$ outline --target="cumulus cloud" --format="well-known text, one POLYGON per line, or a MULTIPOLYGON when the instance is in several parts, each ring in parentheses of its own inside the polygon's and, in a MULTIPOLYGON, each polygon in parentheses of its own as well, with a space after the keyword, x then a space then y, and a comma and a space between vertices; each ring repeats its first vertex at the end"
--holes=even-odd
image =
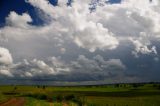
POLYGON ((0 47, 0 75, 11 77, 13 76, 9 69, 9 67, 12 63, 13 62, 12 57, 12 56, 9 51, 8 49, 0 47))
POLYGON ((90 12, 88 8, 88 4, 84 3, 83 4, 81 8, 79 2, 75 2, 74 7, 70 8, 65 5, 55 6, 57 7, 52 6, 47 0, 35 1, 37 0, 29 0, 28 3, 43 11, 44 11, 44 13, 49 15, 52 19, 51 24, 43 27, 36 27, 29 25, 30 24, 28 23, 33 21, 27 13, 22 14, 22 16, 19 15, 14 12, 11 12, 9 16, 6 19, 7 22, 9 26, 6 27, 1 30, 1 34, 11 37, 14 37, 19 40, 23 39, 30 36, 30 37, 34 37, 29 35, 35 35, 33 36, 39 35, 44 36, 50 36, 54 39, 57 39, 61 41, 63 39, 67 36, 69 38, 79 46, 83 48, 89 49, 92 52, 96 50, 97 48, 102 50, 107 49, 115 49, 119 44, 118 40, 114 37, 114 34, 110 32, 106 27, 105 29, 101 23, 97 23, 93 21, 88 19, 88 15, 90 15, 90 12), (17 30, 17 32, 13 35, 12 30, 17 30), (21 36, 21 37, 16 38, 15 34, 21 36), (62 38, 59 36, 63 36, 62 38))
POLYGON ((116 78, 120 76, 124 75, 124 74, 126 67, 121 61, 120 59, 110 59, 106 61, 104 59, 102 56, 98 55, 91 59, 88 58, 83 55, 79 55, 79 57, 75 60, 67 63, 60 58, 62 57, 53 57, 49 58, 45 61, 34 59, 29 61, 29 60, 24 59, 23 61, 18 63, 12 64, 9 66, 5 66, 1 67, 0 74, 2 76, 6 76, 15 79, 30 79, 35 80, 33 79, 40 80, 46 80, 65 81, 87 81, 98 80, 102 80, 110 78, 116 78))
MULTIPOLYGON (((49 56, 54 55, 55 51, 59 51, 58 55, 70 56, 74 54, 73 58, 79 55, 77 60, 72 58, 68 63, 64 62, 67 60, 62 60, 56 57, 49 58, 48 60, 32 59, 27 59, 22 62, 12 64, 12 57, 8 50, 4 48, 0 48, 0 64, 4 64, 1 73, 10 76, 18 76, 22 78, 26 77, 30 78, 48 76, 54 76, 55 80, 63 77, 64 79, 70 78, 76 80, 80 80, 83 76, 84 80, 105 78, 111 76, 123 75, 124 71, 120 70, 125 70, 127 66, 124 65, 120 59, 109 59, 105 60, 102 56, 98 55, 91 58, 81 55, 85 50, 85 54, 90 53, 96 55, 96 49, 103 54, 113 53, 116 48, 118 52, 127 48, 121 46, 129 46, 130 53, 136 57, 140 57, 140 55, 148 55, 153 54, 158 58, 159 53, 158 46, 154 42, 159 42, 160 36, 160 0, 142 0, 138 1, 132 0, 122 0, 121 3, 115 4, 111 4, 103 0, 74 0, 70 6, 66 5, 67 1, 59 0, 58 5, 54 6, 47 0, 26 0, 26 2, 32 5, 36 9, 38 14, 40 18, 44 18, 46 23, 43 25, 34 25, 30 24, 34 19, 27 13, 19 14, 13 11, 6 17, 6 26, 0 28, 0 40, 0 44, 4 44, 1 41, 9 41, 3 45, 5 45, 13 49, 10 45, 14 46, 14 53, 19 53, 25 49, 26 53, 22 52, 22 54, 25 54, 24 57, 37 57, 31 55, 35 53, 42 54, 38 57, 46 57, 50 54, 49 56), (75 52, 72 47, 78 48, 81 53, 75 52), (42 49, 38 51, 37 48, 42 49), (51 48, 54 46, 56 48, 51 48)), ((122 53, 117 52, 117 56, 122 53)))
MULTIPOLYGON (((146 49, 152 44, 145 45, 143 39, 139 40, 139 38, 143 32, 150 36, 146 39, 149 41, 153 39, 159 38, 160 32, 159 33, 160 21, 159 6, 160 4, 158 0, 153 0, 152 2, 149 0, 142 0, 138 2, 133 0, 122 0, 122 2, 118 4, 110 4, 102 0, 98 2, 93 0, 78 1, 74 1, 71 6, 67 6, 65 1, 59 0, 58 6, 54 6, 47 0, 28 0, 25 2, 29 3, 49 17, 50 24, 38 27, 33 26, 28 23, 33 21, 30 16, 26 13, 19 15, 15 12, 11 12, 9 16, 6 19, 8 26, 1 29, 1 35, 5 35, 10 37, 14 37, 20 40, 24 38, 30 36, 33 40, 33 35, 37 37, 38 36, 48 37, 54 39, 54 41, 58 41, 62 46, 63 40, 70 39, 69 41, 73 41, 77 46, 87 49, 91 52, 93 52, 98 49, 102 50, 106 50, 108 49, 112 50, 117 48, 121 44, 119 43, 125 40, 130 41, 135 45, 138 41, 145 49, 149 54, 157 47, 154 47, 151 51, 146 49), (94 7, 95 11, 90 13, 91 6, 94 7), (135 40, 128 40, 128 36, 135 40), (12 30, 16 30, 16 33, 10 33, 14 31, 12 30), (17 35, 22 36, 17 38, 17 35)), ((139 47, 135 46, 135 52, 139 47)), ((39 17, 43 17, 42 13, 39 17)), ((140 53, 140 50, 136 51, 140 53)))
POLYGON ((14 27, 26 28, 29 27, 28 24, 30 22, 32 22, 32 20, 30 16, 26 13, 24 13, 21 15, 19 15, 15 12, 10 12, 9 16, 6 18, 6 21, 7 25, 14 27))
POLYGON ((4 69, 0 69, 0 75, 6 76, 9 77, 13 77, 12 73, 8 70, 4 69))
POLYGON ((66 65, 62 63, 58 58, 54 57, 51 57, 53 58, 49 58, 51 59, 47 61, 47 63, 41 60, 34 59, 30 61, 26 60, 26 59, 19 63, 15 64, 14 63, 10 69, 13 75, 20 78, 38 78, 36 77, 42 78, 48 76, 53 76, 61 73, 64 74, 64 73, 69 71, 69 70, 66 65))
POLYGON ((94 57, 93 58, 93 59, 86 58, 84 55, 80 55, 76 61, 72 61, 71 64, 72 62, 71 66, 72 64, 72 70, 74 70, 73 72, 77 77, 77 72, 79 76, 80 75, 86 75, 86 77, 91 78, 93 80, 98 80, 103 79, 103 80, 108 78, 117 77, 123 75, 124 75, 124 71, 126 68, 126 66, 120 61, 122 60, 116 59, 110 59, 106 61, 104 59, 102 56, 98 55, 94 57))
MULTIPOLYGON (((103 1, 99 2, 99 4, 104 4, 102 5, 98 5, 95 12, 91 13, 90 12, 89 8, 90 4, 95 4, 94 1, 86 0, 88 1, 75 1, 72 6, 73 7, 67 7, 65 2, 63 1, 59 1, 59 6, 54 7, 46 0, 42 0, 38 1, 34 0, 28 0, 28 3, 43 11, 47 14, 53 19, 53 23, 57 25, 58 29, 63 29, 63 31, 58 32, 63 35, 69 35, 78 46, 88 49, 93 52, 93 50, 94 52, 97 48, 102 50, 105 49, 115 49, 119 44, 119 40, 123 39, 127 36, 131 36, 135 37, 139 36, 143 32, 147 33, 150 37, 152 39, 159 37, 160 33, 158 29, 160 26, 159 4, 160 4, 158 0, 153 0, 151 3, 149 0, 145 0, 138 2, 136 2, 132 0, 123 0, 121 4, 114 4, 116 5, 107 4, 103 1)), ((50 26, 49 29, 53 29, 53 26, 50 26)))
POLYGON ((109 32, 108 33, 108 29, 106 29, 101 25, 103 24, 98 23, 96 24, 91 22, 89 26, 87 27, 82 31, 80 31, 76 32, 75 36, 76 36, 74 39, 76 44, 81 47, 89 49, 89 51, 94 52, 97 48, 103 50, 107 49, 111 49, 111 50, 116 48, 119 44, 118 40, 114 37, 113 38, 113 34, 109 32), (85 37, 81 36, 84 35, 85 35, 85 37))
POLYGON ((157 54, 157 51, 155 46, 152 46, 151 45, 151 44, 150 40, 149 40, 147 35, 145 33, 141 33, 139 38, 137 39, 131 39, 133 38, 129 39, 133 42, 134 47, 135 45, 135 49, 136 50, 132 51, 133 56, 134 54, 136 58, 137 57, 138 57, 139 52, 141 54, 151 54, 149 53, 157 54), (152 47, 151 48, 147 47, 150 46, 152 47))
POLYGON ((13 60, 12 61, 12 56, 9 51, 8 49, 1 47, 0 48, 0 65, 7 65, 12 64, 13 60))

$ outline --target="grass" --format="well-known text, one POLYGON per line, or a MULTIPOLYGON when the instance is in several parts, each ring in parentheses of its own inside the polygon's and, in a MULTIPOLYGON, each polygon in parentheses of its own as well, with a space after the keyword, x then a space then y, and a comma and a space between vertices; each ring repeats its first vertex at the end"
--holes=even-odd
POLYGON ((146 97, 140 96, 142 97, 86 97, 88 98, 87 101, 88 106, 91 106, 89 105, 94 106, 159 106, 160 102, 159 97, 160 99, 160 96, 150 96, 148 97, 144 96, 146 97))
POLYGON ((49 106, 50 104, 44 100, 39 100, 32 98, 27 98, 27 100, 26 98, 27 102, 25 106, 49 106))
POLYGON ((125 106, 160 106, 160 85, 158 84, 117 84, 115 85, 94 86, 82 86, 70 87, 66 87, 38 86, 0 86, 0 102, 4 102, 10 98, 17 97, 24 97, 27 101, 25 106, 76 106, 125 106))
POLYGON ((1 103, 7 100, 8 98, 9 97, 5 96, 1 93, 0 94, 0 103, 1 103))

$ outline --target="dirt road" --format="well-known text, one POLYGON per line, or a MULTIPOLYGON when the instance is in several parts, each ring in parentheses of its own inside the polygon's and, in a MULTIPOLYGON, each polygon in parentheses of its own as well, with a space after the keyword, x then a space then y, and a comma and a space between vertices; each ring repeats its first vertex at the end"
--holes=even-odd
POLYGON ((11 98, 11 99, 6 102, 5 102, 1 104, 0 105, 1 106, 24 106, 25 102, 25 98, 11 98))

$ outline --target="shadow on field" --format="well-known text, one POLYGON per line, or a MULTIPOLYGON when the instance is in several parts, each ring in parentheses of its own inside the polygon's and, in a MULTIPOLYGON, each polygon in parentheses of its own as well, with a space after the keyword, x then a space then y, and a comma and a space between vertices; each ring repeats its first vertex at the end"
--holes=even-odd
POLYGON ((149 96, 160 95, 160 92, 158 91, 149 91, 151 92, 145 91, 140 91, 138 89, 129 91, 124 91, 110 92, 106 92, 92 91, 66 91, 68 92, 64 91, 58 92, 61 94, 74 94, 79 96, 83 96, 81 95, 85 96, 89 96, 104 97, 134 97, 145 96, 149 96))
POLYGON ((79 106, 84 106, 85 102, 84 99, 85 101, 84 97, 75 95, 74 94, 70 94, 66 95, 60 94, 52 95, 54 94, 48 95, 50 94, 36 93, 26 93, 24 94, 23 92, 23 94, 16 92, 3 92, 3 94, 7 96, 11 96, 12 98, 15 97, 13 98, 18 97, 26 97, 33 98, 37 100, 45 100, 47 102, 51 102, 49 103, 56 102, 60 103, 64 102, 64 103, 68 102, 72 102, 78 105, 79 106))
POLYGON ((53 96, 45 94, 36 93, 34 94, 26 94, 21 96, 24 97, 28 97, 33 98, 39 100, 44 100, 48 102, 52 102, 50 103, 55 102, 60 102, 58 103, 67 102, 73 102, 79 106, 83 106, 83 104, 85 104, 84 98, 83 98, 79 96, 74 95, 74 94, 67 95, 63 96, 65 95, 61 96, 63 95, 57 95, 53 96))

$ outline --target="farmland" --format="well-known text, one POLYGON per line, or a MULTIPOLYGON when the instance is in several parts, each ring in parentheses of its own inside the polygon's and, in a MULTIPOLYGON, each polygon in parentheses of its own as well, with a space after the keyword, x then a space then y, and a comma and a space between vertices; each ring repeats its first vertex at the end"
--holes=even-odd
POLYGON ((41 85, 33 86, 21 86, 16 85, 0 86, 0 106, 160 106, 160 84, 114 84, 110 85, 104 85, 94 86, 96 85, 88 86, 39 86, 41 85))

